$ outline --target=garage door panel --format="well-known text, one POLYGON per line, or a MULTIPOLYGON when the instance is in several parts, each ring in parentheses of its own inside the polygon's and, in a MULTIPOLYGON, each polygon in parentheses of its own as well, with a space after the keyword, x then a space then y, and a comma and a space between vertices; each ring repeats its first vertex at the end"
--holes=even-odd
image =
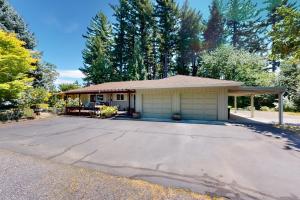
POLYGON ((185 93, 181 94, 181 110, 182 118, 185 119, 189 119, 208 120, 216 120, 217 118, 217 93, 213 92, 209 93, 201 92, 203 93, 185 93))
POLYGON ((162 94, 146 94, 144 95, 143 96, 143 117, 154 118, 170 118, 171 116, 172 105, 171 101, 171 97, 170 95, 162 94))

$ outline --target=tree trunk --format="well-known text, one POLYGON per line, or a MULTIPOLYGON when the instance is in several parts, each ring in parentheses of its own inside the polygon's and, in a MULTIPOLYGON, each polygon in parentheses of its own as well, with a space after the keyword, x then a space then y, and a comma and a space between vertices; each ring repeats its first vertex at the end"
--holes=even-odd
POLYGON ((164 55, 164 59, 163 62, 164 60, 163 65, 163 78, 167 78, 168 74, 168 56, 166 55, 168 55, 165 51, 164 55))

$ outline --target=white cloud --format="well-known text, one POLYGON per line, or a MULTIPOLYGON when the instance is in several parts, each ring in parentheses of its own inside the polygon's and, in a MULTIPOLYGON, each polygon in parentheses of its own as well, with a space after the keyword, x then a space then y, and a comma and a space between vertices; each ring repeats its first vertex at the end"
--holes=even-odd
POLYGON ((74 81, 57 78, 59 79, 55 80, 54 84, 55 82, 55 85, 64 84, 70 84, 74 83, 74 81))
POLYGON ((78 79, 83 78, 86 76, 79 70, 58 70, 59 76, 59 78, 71 78, 78 79))

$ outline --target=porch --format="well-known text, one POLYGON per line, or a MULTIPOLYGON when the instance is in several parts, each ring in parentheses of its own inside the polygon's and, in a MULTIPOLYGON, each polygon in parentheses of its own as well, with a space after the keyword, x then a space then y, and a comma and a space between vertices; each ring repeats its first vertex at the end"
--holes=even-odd
POLYGON ((120 112, 121 110, 123 115, 125 111, 129 116, 134 112, 136 103, 135 94, 135 90, 116 90, 112 91, 99 91, 79 92, 81 91, 73 92, 72 91, 63 93, 66 104, 65 108, 66 114, 73 115, 100 115, 102 105, 103 106, 116 106, 120 112), (78 99, 77 105, 70 105, 69 101, 74 99, 78 99))

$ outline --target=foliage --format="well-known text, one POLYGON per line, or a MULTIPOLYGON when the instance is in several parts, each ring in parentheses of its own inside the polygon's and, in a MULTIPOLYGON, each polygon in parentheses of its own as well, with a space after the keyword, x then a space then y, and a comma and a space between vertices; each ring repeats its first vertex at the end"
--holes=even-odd
POLYGON ((78 82, 74 82, 76 83, 63 83, 58 85, 58 87, 59 91, 64 92, 70 90, 77 89, 81 87, 78 82))
POLYGON ((30 88, 25 91, 22 95, 20 103, 23 107, 30 107, 34 106, 37 107, 37 105, 42 104, 48 101, 51 95, 45 88, 39 87, 37 88, 30 88))
POLYGON ((159 39, 160 47, 159 45, 160 57, 160 61, 163 67, 162 66, 161 73, 163 78, 167 77, 170 70, 170 66, 172 59, 176 46, 178 26, 177 27, 178 21, 178 7, 174 0, 156 0, 155 11, 155 15, 157 18, 158 26, 158 30, 160 41, 159 39))
POLYGON ((213 50, 223 43, 224 41, 224 23, 225 21, 222 13, 218 5, 218 4, 217 0, 213 0, 210 9, 210 17, 207 23, 207 27, 205 31, 203 37, 204 35, 205 45, 205 49, 209 50, 213 50))
POLYGON ((24 108, 23 111, 24 118, 25 117, 28 119, 34 119, 36 116, 33 109, 28 108, 24 108))
POLYGON ((32 56, 29 50, 28 50, 23 47, 24 44, 25 43, 15 37, 16 34, 6 33, 0 29, 0 102, 13 100, 19 98, 21 93, 28 88, 32 80, 33 79, 28 77, 28 73, 35 69, 33 65, 36 61, 32 56))
POLYGON ((70 98, 70 96, 67 100, 67 101, 66 105, 70 107, 75 107, 80 105, 80 103, 79 98, 70 98))
POLYGON ((82 52, 84 63, 84 67, 79 69, 87 76, 83 79, 89 84, 97 84, 111 81, 115 78, 113 77, 114 71, 110 60, 112 40, 111 36, 112 32, 112 28, 110 23, 108 21, 107 17, 100 11, 91 21, 90 25, 87 29, 87 33, 83 36, 86 40, 86 47, 82 52))
POLYGON ((281 70, 277 78, 277 85, 285 87, 287 90, 286 94, 285 94, 295 105, 296 109, 300 111, 300 65, 292 64, 288 62, 283 62, 281 65, 281 70))
POLYGON ((195 76, 197 72, 196 61, 197 56, 200 51, 200 35, 202 31, 203 33, 204 27, 202 17, 199 11, 190 8, 187 0, 186 0, 183 6, 180 11, 180 28, 178 32, 178 37, 177 46, 178 52, 177 65, 175 71, 179 74, 183 74, 187 75, 191 74, 195 76))
POLYGON ((226 29, 228 36, 229 41, 234 47, 246 49, 251 52, 261 51, 265 50, 266 47, 264 43, 264 39, 261 35, 263 31, 259 22, 259 12, 256 7, 257 5, 250 0, 229 0, 226 11, 225 15, 227 23, 226 24, 226 29))
POLYGON ((277 9, 276 14, 283 19, 278 21, 274 26, 270 34, 273 42, 272 55, 273 59, 289 59, 294 63, 300 64, 300 11, 292 8, 283 6, 277 9))
POLYGON ((62 99, 58 99, 55 103, 53 107, 54 109, 53 110, 55 113, 59 112, 63 112, 64 109, 66 105, 66 102, 62 99))
POLYGON ((221 46, 214 51, 204 54, 202 58, 202 67, 198 75, 211 78, 241 81, 245 83, 245 85, 252 86, 271 86, 273 81, 273 77, 274 75, 270 73, 263 70, 264 64, 264 58, 258 55, 252 54, 248 52, 243 50, 239 50, 233 47, 229 46, 221 46))
POLYGON ((21 17, 13 8, 8 2, 8 0, 0 0, 0 29, 4 30, 5 31, 15 33, 20 40, 24 42, 23 45, 28 49, 32 49, 36 46, 36 42, 33 33, 30 32, 27 25, 21 17))
POLYGON ((36 66, 36 68, 31 74, 32 77, 34 78, 33 83, 33 87, 42 87, 50 91, 56 90, 55 89, 55 87, 54 82, 57 78, 59 74, 58 73, 56 70, 56 66, 55 65, 48 62, 42 62, 41 59, 41 55, 38 55, 37 57, 39 61, 36 66))
POLYGON ((117 107, 113 106, 102 106, 101 109, 101 117, 108 118, 112 117, 112 116, 116 115, 118 110, 117 107))
POLYGON ((23 116, 23 112, 19 109, 9 109, 5 110, 0 110, 0 121, 16 120, 18 120, 23 116))

